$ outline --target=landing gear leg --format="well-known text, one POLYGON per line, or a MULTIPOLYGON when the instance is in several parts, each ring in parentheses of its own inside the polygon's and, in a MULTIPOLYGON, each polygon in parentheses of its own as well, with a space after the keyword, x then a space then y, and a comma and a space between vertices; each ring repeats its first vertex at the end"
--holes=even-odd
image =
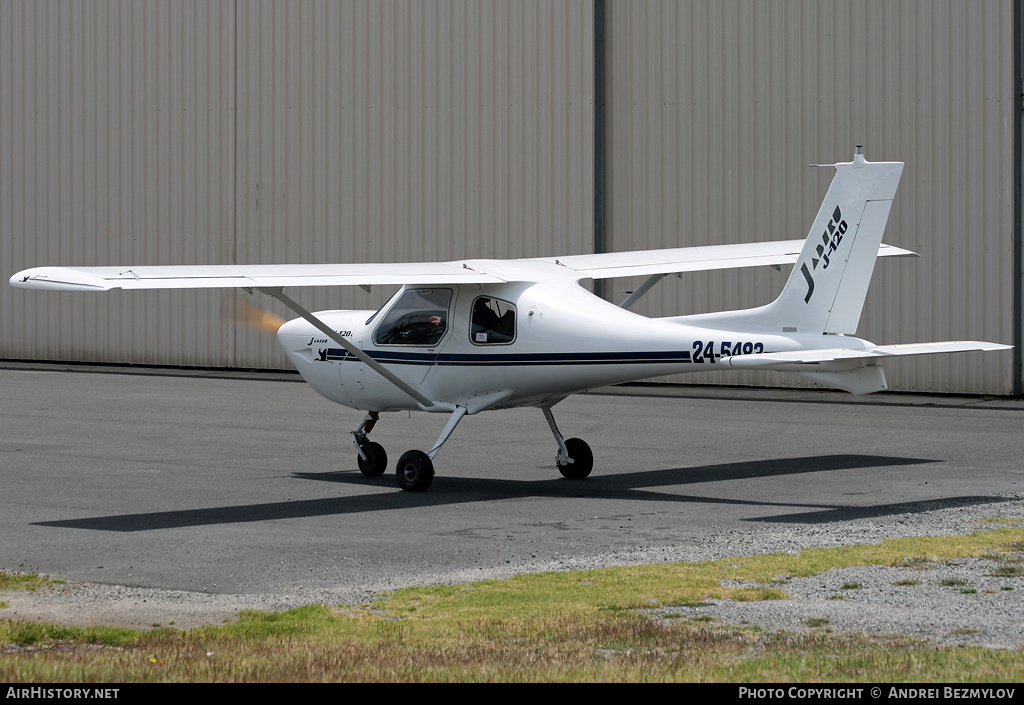
POLYGON ((379 418, 379 412, 369 412, 357 428, 350 433, 358 454, 357 461, 360 471, 367 477, 379 477, 384 473, 387 467, 387 456, 385 450, 380 444, 368 440, 367 435, 372 429, 379 418))
POLYGON ((456 407, 443 430, 429 453, 416 450, 409 451, 402 455, 397 466, 397 480, 400 488, 406 491, 425 491, 432 482, 434 475, 432 460, 468 411, 466 407, 456 407))
POLYGON ((549 407, 541 407, 550 428, 558 444, 559 452, 556 458, 556 464, 561 474, 568 479, 584 479, 591 473, 593 465, 593 455, 588 443, 578 438, 572 438, 565 440, 558 429, 549 407))

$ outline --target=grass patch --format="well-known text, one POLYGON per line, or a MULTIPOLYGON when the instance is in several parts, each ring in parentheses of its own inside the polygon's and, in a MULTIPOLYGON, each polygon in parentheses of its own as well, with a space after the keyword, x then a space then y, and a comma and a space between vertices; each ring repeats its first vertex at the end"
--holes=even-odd
POLYGON ((916 579, 901 579, 893 583, 894 586, 916 586, 921 584, 921 581, 916 579))
POLYGON ((814 628, 818 628, 826 626, 831 623, 830 619, 822 617, 812 617, 804 619, 802 623, 809 627, 814 628))
POLYGON ((901 567, 910 568, 916 570, 925 570, 935 568, 931 564, 933 561, 922 555, 903 557, 898 565, 901 567))
POLYGON ((863 589, 863 585, 859 583, 853 582, 848 582, 839 587, 842 590, 854 590, 863 589))
POLYGON ((52 587, 61 584, 61 581, 54 580, 28 573, 0 571, 0 591, 16 591, 20 590, 35 591, 44 588, 52 587))
POLYGON ((671 608, 696 608, 712 606, 714 604, 705 600, 701 600, 699 601, 691 601, 668 604, 666 607, 671 608))
POLYGON ((1004 551, 994 551, 988 553, 985 557, 991 560, 1004 564, 1020 564, 1024 563, 1024 553, 1016 551, 1012 552, 1004 551))
POLYGON ((939 585, 945 587, 956 587, 965 586, 969 584, 967 581, 960 579, 948 579, 940 581, 939 585))
POLYGON ((48 645, 69 640, 83 644, 107 646, 118 648, 129 648, 143 642, 147 636, 156 632, 140 632, 136 630, 102 627, 79 628, 24 621, 0 621, 0 644, 4 643, 21 646, 40 645, 48 645))
POLYGON ((985 574, 992 577, 1000 577, 1015 578, 1024 576, 1024 565, 1000 565, 993 569, 989 573, 985 574))
POLYGON ((281 613, 245 612, 232 624, 188 630, 161 629, 146 632, 97 628, 85 629, 0 620, 0 681, 11 682, 303 682, 307 681, 514 682, 722 681, 727 682, 954 682, 969 674, 972 681, 1024 681, 1024 653, 974 648, 939 649, 920 639, 897 636, 885 638, 839 634, 818 627, 808 634, 768 633, 755 626, 726 627, 701 618, 662 620, 646 611, 718 600, 786 599, 786 593, 771 584, 777 576, 807 577, 836 568, 867 565, 900 566, 920 555, 932 563, 978 556, 1010 541, 1024 541, 1024 527, 1006 527, 967 536, 890 539, 877 545, 833 548, 695 563, 621 567, 590 571, 523 575, 511 579, 398 590, 371 604, 338 607, 309 606, 281 613))
POLYGON ((973 628, 959 628, 953 630, 948 634, 951 636, 967 636, 979 634, 983 634, 985 632, 979 629, 973 628))

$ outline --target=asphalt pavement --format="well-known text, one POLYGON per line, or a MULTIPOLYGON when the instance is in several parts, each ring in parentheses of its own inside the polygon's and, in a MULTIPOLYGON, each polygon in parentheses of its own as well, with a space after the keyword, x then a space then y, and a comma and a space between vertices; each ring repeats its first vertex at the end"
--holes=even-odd
MULTIPOLYGON (((650 560, 681 559, 718 540, 768 536, 799 543, 808 531, 831 531, 840 538, 869 523, 889 535, 900 535, 913 515, 958 506, 983 515, 1024 496, 1024 401, 889 394, 856 398, 842 393, 696 387, 623 386, 569 398, 553 410, 563 433, 585 439, 595 451, 594 473, 584 481, 564 480, 554 466, 556 446, 539 409, 486 412, 465 419, 435 459, 436 480, 425 494, 399 491, 392 471, 375 480, 362 477, 348 433, 363 415, 323 400, 295 375, 13 366, 0 370, 0 569, 34 571, 79 581, 217 593, 348 593, 430 582, 462 581, 528 571, 650 560)), ((446 421, 443 415, 385 413, 372 434, 394 462, 406 449, 429 449, 446 421)))

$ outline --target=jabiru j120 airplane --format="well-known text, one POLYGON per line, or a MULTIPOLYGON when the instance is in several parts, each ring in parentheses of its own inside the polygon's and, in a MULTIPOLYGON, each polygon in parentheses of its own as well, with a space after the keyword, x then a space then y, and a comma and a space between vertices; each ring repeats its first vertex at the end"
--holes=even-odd
POLYGON ((836 173, 806 239, 755 243, 523 259, 409 263, 293 265, 42 267, 17 272, 10 280, 15 287, 61 291, 103 291, 113 289, 239 288, 275 297, 300 317, 280 325, 276 337, 303 378, 327 399, 367 413, 351 433, 360 470, 367 476, 381 476, 387 468, 387 452, 368 437, 381 413, 409 409, 449 415, 446 424, 429 451, 411 450, 401 455, 396 467, 398 484, 405 491, 426 491, 434 478, 433 458, 464 417, 488 410, 528 406, 540 408, 558 445, 556 464, 564 478, 583 479, 592 471, 593 454, 583 439, 562 437, 551 409, 569 395, 592 388, 676 373, 742 368, 787 371, 857 395, 887 389, 881 362, 891 356, 1006 349, 1010 346, 969 340, 880 346, 855 336, 876 257, 914 255, 908 251, 880 243, 904 165, 900 162, 868 162, 859 146, 851 162, 833 164, 836 173), (785 264, 795 265, 781 293, 774 302, 754 309, 654 318, 638 315, 629 308, 664 275, 694 271, 785 264), (400 285, 400 289, 381 309, 310 312, 283 292, 286 287, 400 285), (581 287, 582 280, 638 276, 650 277, 618 306, 581 287))

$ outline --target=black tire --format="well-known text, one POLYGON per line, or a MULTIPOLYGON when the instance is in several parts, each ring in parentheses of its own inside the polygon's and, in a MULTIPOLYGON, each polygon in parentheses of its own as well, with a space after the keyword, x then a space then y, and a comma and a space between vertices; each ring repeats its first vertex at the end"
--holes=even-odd
POLYGON ((563 464, 556 461, 557 466, 562 476, 568 479, 584 479, 591 473, 593 466, 593 454, 588 444, 580 438, 572 438, 565 441, 569 456, 574 462, 563 464))
POLYGON ((397 479, 399 487, 404 491, 419 492, 427 490, 431 484, 434 477, 434 471, 431 459, 423 451, 411 450, 402 455, 397 464, 397 479))
POLYGON ((357 460, 359 469, 364 476, 373 478, 382 476, 387 468, 387 455, 383 447, 379 444, 375 442, 368 442, 360 447, 367 456, 367 460, 364 460, 361 455, 357 455, 357 460))

